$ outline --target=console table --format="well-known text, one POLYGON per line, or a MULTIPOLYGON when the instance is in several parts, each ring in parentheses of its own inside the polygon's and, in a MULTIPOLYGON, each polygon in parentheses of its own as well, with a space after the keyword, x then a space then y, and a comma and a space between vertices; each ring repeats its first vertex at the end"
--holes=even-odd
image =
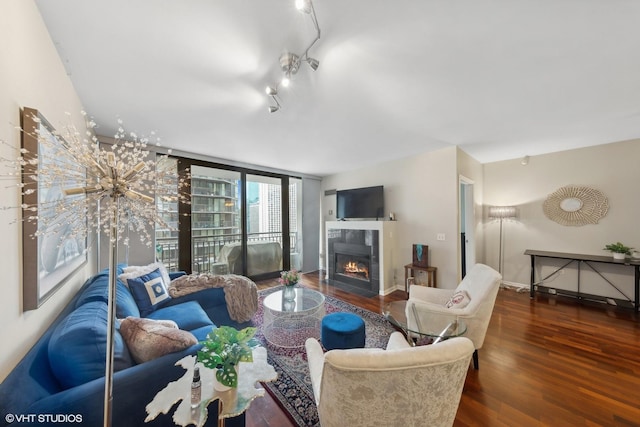
POLYGON ((427 275, 427 283, 429 287, 437 287, 436 276, 437 268, 432 266, 426 267, 417 266, 412 264, 408 264, 404 266, 405 276, 405 292, 408 292, 408 282, 409 272, 411 272, 411 276, 414 276, 413 270, 420 271, 425 271, 427 275))
POLYGON ((531 257, 530 296, 532 299, 535 294, 535 265, 537 257, 552 258, 568 261, 540 281, 542 282, 552 276, 572 263, 576 262, 578 265, 578 297, 580 297, 580 269, 582 264, 587 265, 602 278, 619 292, 627 298, 627 300, 633 303, 635 312, 640 306, 640 259, 615 260, 610 256, 602 256, 566 253, 543 251, 528 249, 523 253, 531 257), (634 284, 634 297, 633 301, 613 283, 602 275, 591 263, 614 264, 632 267, 634 270, 635 279, 634 284))

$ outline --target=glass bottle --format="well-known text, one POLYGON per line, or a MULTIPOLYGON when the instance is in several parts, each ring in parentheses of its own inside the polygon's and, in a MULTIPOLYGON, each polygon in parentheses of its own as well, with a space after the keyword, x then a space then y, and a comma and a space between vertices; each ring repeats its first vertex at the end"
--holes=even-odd
POLYGON ((194 367, 194 374, 193 379, 191 385, 191 407, 193 408, 197 407, 200 403, 201 399, 201 382, 200 378, 199 367, 194 367))

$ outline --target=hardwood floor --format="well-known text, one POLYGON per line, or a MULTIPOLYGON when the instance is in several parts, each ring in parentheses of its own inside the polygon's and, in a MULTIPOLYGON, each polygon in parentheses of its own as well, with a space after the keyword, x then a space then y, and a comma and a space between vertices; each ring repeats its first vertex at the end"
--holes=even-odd
MULTIPOLYGON (((519 293, 510 289, 500 289, 483 348, 479 352, 480 370, 475 370, 470 366, 454 426, 510 427, 519 426, 640 426, 640 316, 632 311, 594 303, 581 303, 574 299, 554 296, 538 295, 531 301, 527 292, 519 293)), ((322 273, 303 274, 301 284, 378 313, 387 301, 406 299, 406 294, 400 290, 384 297, 365 298, 336 289, 325 284, 322 273)), ((267 392, 264 398, 256 399, 247 413, 247 427, 285 427, 294 425, 267 392)), ((262 289, 277 285, 276 279, 258 283, 258 288, 262 289)))

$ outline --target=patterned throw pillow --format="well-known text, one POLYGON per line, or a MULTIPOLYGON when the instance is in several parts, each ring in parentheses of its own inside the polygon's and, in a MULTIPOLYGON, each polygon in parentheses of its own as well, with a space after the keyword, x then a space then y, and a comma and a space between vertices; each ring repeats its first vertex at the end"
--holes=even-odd
POLYGON ((171 299, 168 293, 167 288, 160 269, 156 269, 150 272, 142 274, 138 271, 130 273, 126 273, 119 276, 120 279, 125 282, 134 298, 135 301, 138 306, 141 316, 145 317, 155 310, 163 305, 171 299))
POLYGON ((459 290, 454 293, 449 300, 445 305, 446 308, 463 308, 468 305, 470 301, 470 297, 467 292, 463 290, 459 290))
POLYGON ((157 262, 144 266, 129 266, 123 267, 123 271, 124 275, 130 274, 133 277, 142 275, 158 269, 162 275, 165 285, 168 286, 171 280, 168 272, 166 268, 162 262, 157 262))
POLYGON ((192 333, 178 329, 175 322, 168 320, 155 320, 143 318, 128 317, 121 321, 120 330, 122 336, 134 360, 138 363, 142 363, 159 357, 164 355, 185 349, 198 343, 197 339, 192 333))

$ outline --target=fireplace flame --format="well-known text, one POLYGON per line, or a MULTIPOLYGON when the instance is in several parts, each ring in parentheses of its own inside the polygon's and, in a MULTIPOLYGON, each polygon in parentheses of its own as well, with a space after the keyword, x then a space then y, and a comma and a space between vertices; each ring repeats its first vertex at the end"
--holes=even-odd
POLYGON ((346 263, 344 267, 344 271, 347 273, 352 274, 364 275, 364 277, 368 279, 368 271, 367 267, 362 264, 355 262, 351 261, 346 263))

